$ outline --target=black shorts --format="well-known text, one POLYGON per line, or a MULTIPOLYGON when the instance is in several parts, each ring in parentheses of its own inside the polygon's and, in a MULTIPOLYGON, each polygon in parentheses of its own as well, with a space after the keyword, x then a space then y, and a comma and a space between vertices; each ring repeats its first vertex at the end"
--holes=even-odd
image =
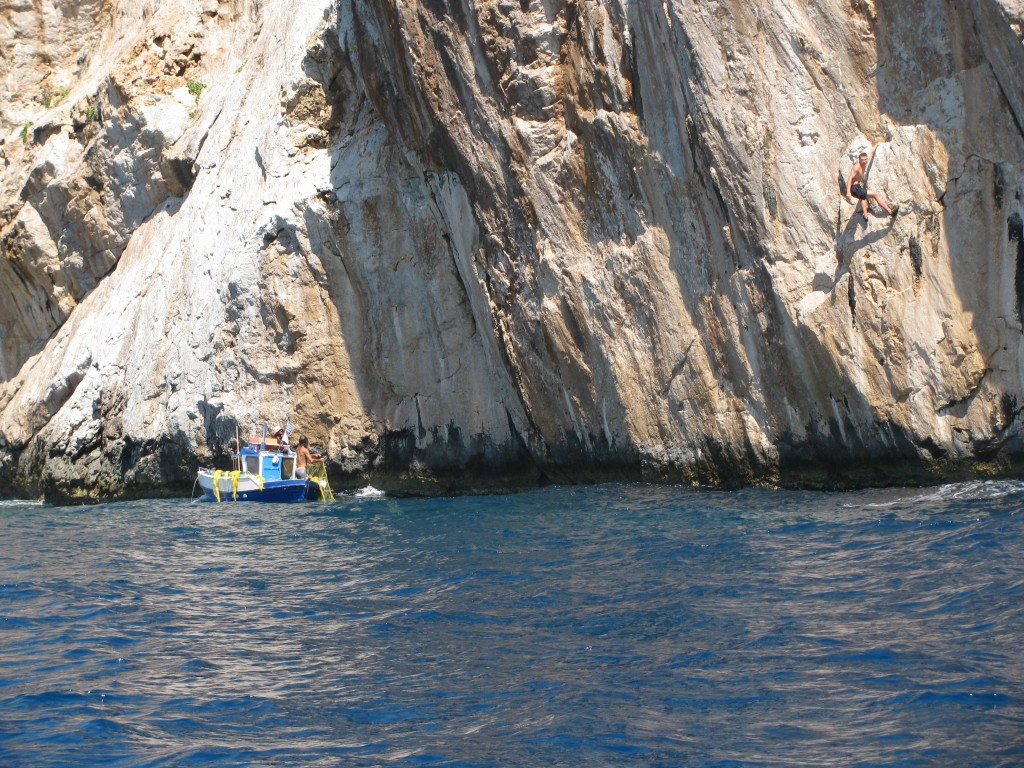
POLYGON ((851 186, 851 194, 856 198, 863 200, 867 200, 867 192, 864 186, 859 183, 853 183, 851 186))

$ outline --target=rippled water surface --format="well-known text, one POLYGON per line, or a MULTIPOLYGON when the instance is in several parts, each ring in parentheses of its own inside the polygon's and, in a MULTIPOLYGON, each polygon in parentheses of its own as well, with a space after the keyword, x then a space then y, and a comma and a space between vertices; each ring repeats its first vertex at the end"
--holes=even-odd
POLYGON ((156 501, 71 508, 0 505, 0 766, 235 766, 1022 766, 1024 750, 1024 484, 992 482, 929 489, 828 494, 753 491, 721 493, 638 485, 547 489, 522 495, 430 500, 346 499, 332 505, 265 506, 156 501))

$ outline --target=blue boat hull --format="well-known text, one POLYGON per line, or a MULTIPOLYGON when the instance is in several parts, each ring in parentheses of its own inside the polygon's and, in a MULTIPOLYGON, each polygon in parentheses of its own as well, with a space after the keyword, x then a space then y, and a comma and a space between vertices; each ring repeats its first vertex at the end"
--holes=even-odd
MULTIPOLYGON (((221 490, 221 501, 240 501, 274 503, 289 503, 320 499, 320 487, 315 483, 304 480, 283 480, 279 481, 265 481, 262 490, 247 490, 238 492, 237 499, 233 498, 231 493, 225 493, 221 490)), ((210 501, 217 501, 212 489, 204 489, 204 498, 210 501)))

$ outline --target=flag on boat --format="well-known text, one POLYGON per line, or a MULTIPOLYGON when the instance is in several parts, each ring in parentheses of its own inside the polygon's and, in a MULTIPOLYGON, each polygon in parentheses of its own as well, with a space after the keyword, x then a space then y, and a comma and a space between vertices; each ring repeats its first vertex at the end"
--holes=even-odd
POLYGON ((292 422, 291 423, 290 418, 288 418, 284 427, 283 438, 283 442, 288 443, 289 441, 289 436, 293 428, 292 422))

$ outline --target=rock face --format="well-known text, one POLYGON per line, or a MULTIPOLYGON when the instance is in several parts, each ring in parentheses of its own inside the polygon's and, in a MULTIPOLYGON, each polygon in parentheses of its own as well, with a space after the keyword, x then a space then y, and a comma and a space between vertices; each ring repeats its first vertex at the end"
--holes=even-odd
POLYGON ((431 493, 622 477, 719 484, 865 482, 1012 470, 1024 451, 1024 1, 723 0, 711 3, 616 0, 96 0, 0 1, 0 71, 4 96, 0 160, 0 491, 61 499, 178 493, 191 487, 197 466, 223 462, 232 439, 288 419, 330 452, 335 483, 431 493), (874 146, 867 185, 901 207, 898 217, 862 216, 837 188, 859 151, 874 146))

